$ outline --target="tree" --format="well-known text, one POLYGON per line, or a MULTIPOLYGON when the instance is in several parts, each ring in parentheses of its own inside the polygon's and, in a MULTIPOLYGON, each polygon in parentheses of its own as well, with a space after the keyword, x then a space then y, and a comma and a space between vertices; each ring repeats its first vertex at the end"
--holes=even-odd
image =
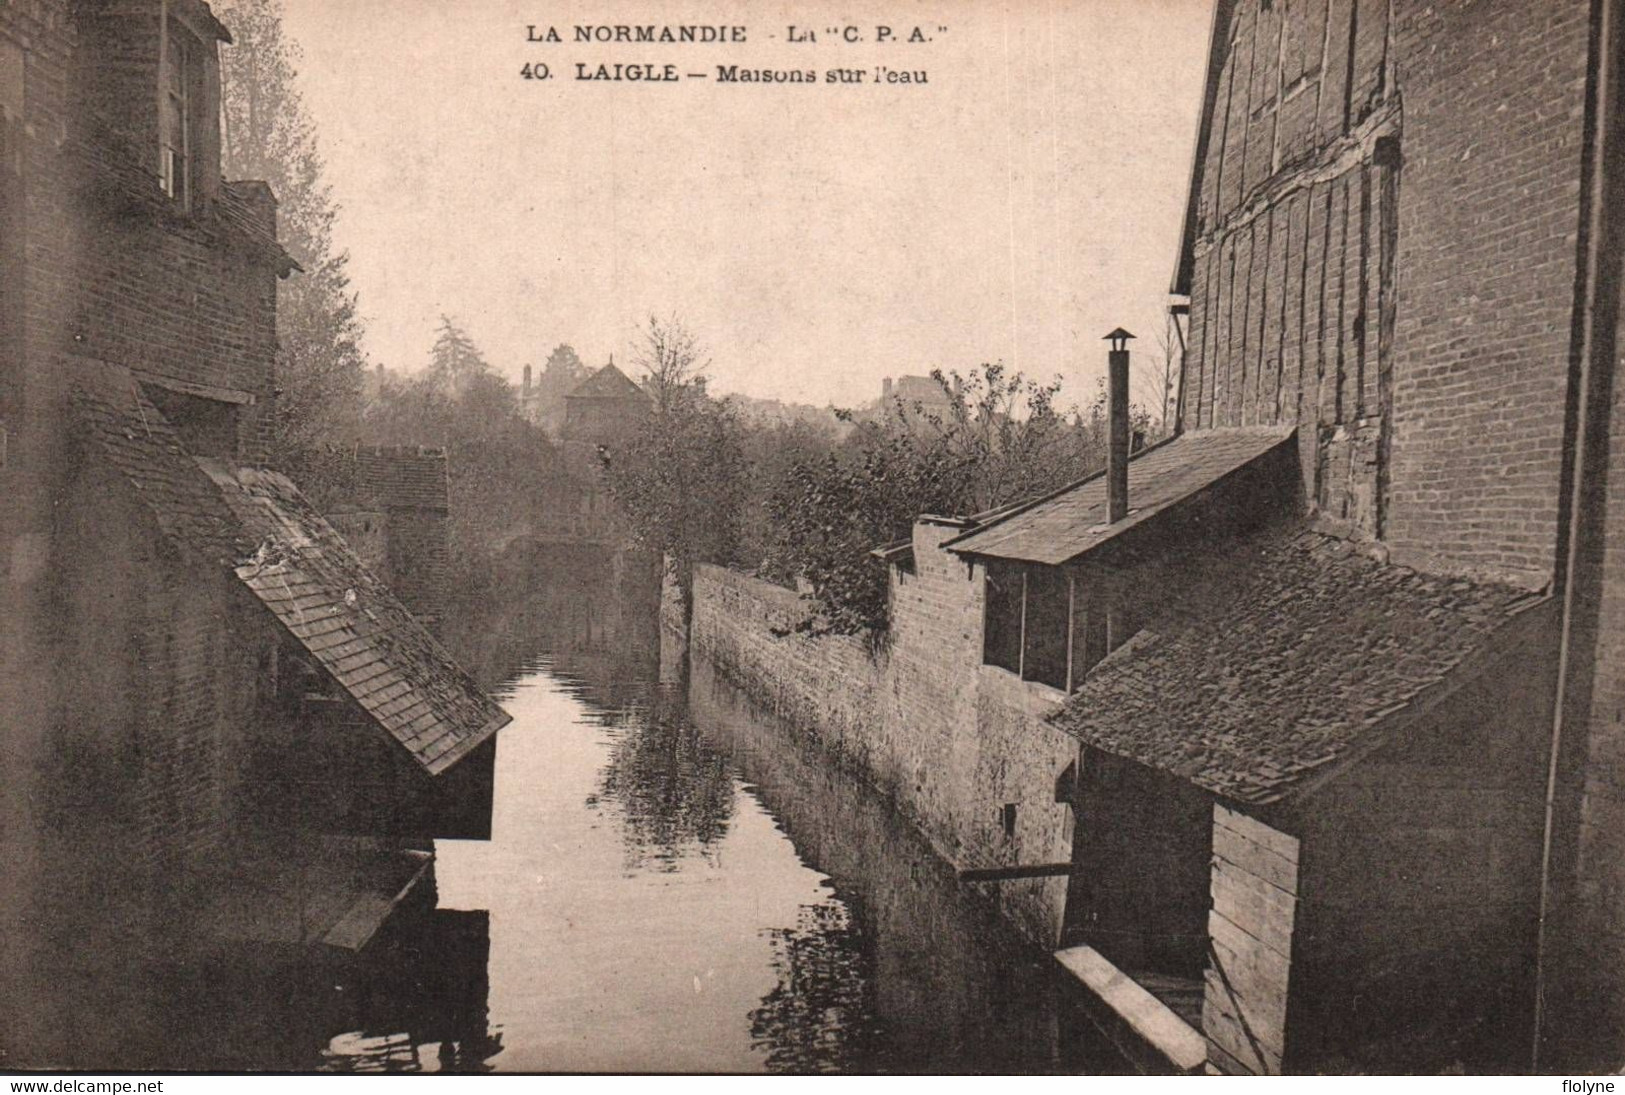
POLYGON ((270 184, 278 200, 281 243, 304 270, 281 283, 278 295, 278 384, 281 390, 272 419, 272 457, 277 458, 321 441, 352 439, 358 431, 367 358, 361 344, 362 328, 347 273, 348 254, 334 250, 332 232, 338 209, 325 182, 314 128, 296 86, 300 52, 282 31, 282 0, 229 0, 221 6, 220 16, 231 28, 236 45, 222 50, 223 167, 229 178, 262 180, 270 184))
POLYGON ((550 354, 545 364, 542 377, 559 377, 561 382, 574 385, 587 377, 588 370, 572 346, 561 343, 550 354))
POLYGON ((705 394, 710 359, 704 357, 696 338, 675 315, 665 320, 651 315, 643 335, 643 343, 633 362, 645 372, 644 385, 654 399, 657 409, 667 408, 690 398, 694 393, 705 394))
POLYGON ((629 520, 636 539, 665 557, 686 599, 694 565, 701 562, 732 563, 739 545, 739 517, 748 483, 743 458, 743 431, 733 407, 710 397, 705 389, 704 362, 697 340, 676 316, 666 320, 651 317, 635 361, 645 372, 644 385, 654 399, 654 408, 624 449, 604 455, 606 480, 611 493, 629 520))
MULTIPOLYGON (((384 376, 364 423, 368 440, 388 444, 431 444, 448 450, 451 505, 449 530, 453 555, 468 562, 491 554, 519 525, 548 519, 557 507, 552 493, 563 472, 556 452, 541 430, 523 417, 515 387, 495 372, 465 329, 453 318, 443 315, 426 369, 409 377, 384 376)), ((467 580, 481 568, 466 565, 458 571, 467 580)))
MULTIPOLYGON (((816 615, 809 627, 838 633, 881 632, 887 623, 886 574, 868 553, 875 547, 909 537, 920 513, 969 516, 1046 493, 1097 469, 1105 463, 1106 419, 1103 390, 1087 414, 1060 411, 1055 404, 1060 381, 1043 384, 993 363, 967 374, 932 372, 946 396, 946 405, 908 405, 899 399, 874 420, 861 423, 837 450, 816 460, 796 463, 765 499, 775 535, 764 566, 771 575, 806 579, 816 615)), ((1148 416, 1135 409, 1136 428, 1143 428, 1148 416)))
POLYGON ((427 376, 432 383, 455 398, 460 398, 484 375, 491 375, 491 369, 465 330, 447 315, 442 314, 434 343, 431 348, 427 376))
POLYGON ((566 410, 565 399, 590 373, 572 346, 561 343, 550 353, 540 374, 535 379, 530 397, 533 419, 555 438, 562 432, 566 410))

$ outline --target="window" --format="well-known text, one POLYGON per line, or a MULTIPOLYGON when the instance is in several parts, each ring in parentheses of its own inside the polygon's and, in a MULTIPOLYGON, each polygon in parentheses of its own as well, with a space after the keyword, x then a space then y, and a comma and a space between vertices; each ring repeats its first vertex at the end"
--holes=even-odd
POLYGON ((198 106, 202 50, 198 38, 172 19, 165 28, 160 55, 159 177, 163 192, 179 205, 190 208, 193 196, 198 106))
POLYGON ((1086 573, 1052 566, 990 562, 986 574, 983 663, 1013 672, 1024 680, 1038 682, 1063 691, 1076 690, 1090 669, 1139 630, 1140 622, 1129 606, 1113 606, 1097 580, 1086 573))
POLYGON ((234 461, 238 454, 238 406, 232 403, 171 390, 156 384, 144 384, 143 392, 170 423, 191 455, 234 461))
POLYGON ((1024 576, 1019 568, 994 563, 989 565, 987 573, 984 624, 984 643, 983 662, 1016 673, 1020 672, 1022 644, 1022 620, 1024 576))
POLYGON ((1023 640, 1022 678, 1065 690, 1068 684, 1068 634, 1070 611, 1071 583, 1068 573, 1052 567, 1033 567, 1027 572, 1025 622, 1023 640))
POLYGON ((1004 837, 1008 839, 1013 838, 1016 830, 1017 804, 1009 803, 1003 805, 1000 811, 1000 824, 1004 837))

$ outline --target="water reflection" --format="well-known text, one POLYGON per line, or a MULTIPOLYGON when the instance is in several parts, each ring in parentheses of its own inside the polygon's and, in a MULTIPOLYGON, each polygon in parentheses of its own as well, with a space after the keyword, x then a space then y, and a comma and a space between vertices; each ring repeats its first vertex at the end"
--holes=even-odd
POLYGON ((1121 1062, 1060 997, 1050 958, 1020 942, 991 911, 976 904, 914 832, 863 783, 759 710, 702 664, 688 669, 682 648, 656 625, 653 591, 599 577, 571 578, 568 598, 531 584, 531 607, 509 606, 499 635, 513 636, 516 622, 540 628, 531 641, 542 656, 514 674, 505 685, 515 719, 499 755, 496 832, 490 846, 444 844, 440 851, 444 898, 492 909, 491 1013, 507 1041, 497 1068, 837 1072, 1120 1070, 1121 1062))
POLYGON ((372 1072, 602 1071, 723 1072, 1121 1071, 1121 1062, 1061 1001, 1049 957, 1025 946, 988 910, 974 903, 895 810, 806 740, 788 732, 660 632, 654 567, 621 559, 533 559, 512 568, 506 586, 468 599, 447 622, 446 640, 514 715, 496 754, 490 840, 437 840, 434 885, 396 915, 361 955, 341 962, 253 952, 128 980, 143 996, 140 1008, 120 1009, 117 1058, 87 1054, 84 1063, 130 1067, 372 1072))
POLYGON ((362 972, 348 987, 352 1020, 363 1024, 331 1037, 321 1053, 323 1071, 354 1072, 417 1072, 480 1073, 493 1071, 492 1061, 502 1050, 501 1036, 490 1029, 488 1015, 489 916, 488 912, 436 909, 424 916, 396 922, 387 937, 377 942, 362 972))
POLYGON ((765 929, 775 946, 774 968, 779 982, 749 1015, 753 1047, 765 1052, 765 1065, 770 1072, 857 1072, 876 1059, 885 1034, 875 1001, 874 952, 857 918, 846 904, 835 900, 800 908, 796 927, 765 929))
POLYGON ((585 800, 590 809, 612 811, 620 823, 628 872, 646 867, 675 872, 686 855, 714 857, 718 845, 727 835, 738 791, 731 757, 706 739, 690 721, 679 691, 656 687, 649 691, 649 703, 615 723, 608 761, 603 770, 597 792, 585 800))

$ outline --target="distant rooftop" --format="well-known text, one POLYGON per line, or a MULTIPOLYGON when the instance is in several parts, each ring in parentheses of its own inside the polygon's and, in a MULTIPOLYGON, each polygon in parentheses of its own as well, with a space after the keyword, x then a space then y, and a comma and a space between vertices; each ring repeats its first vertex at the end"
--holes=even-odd
POLYGON ((609 399, 622 400, 635 399, 647 402, 649 395, 611 361, 583 381, 567 395, 566 399, 609 399))

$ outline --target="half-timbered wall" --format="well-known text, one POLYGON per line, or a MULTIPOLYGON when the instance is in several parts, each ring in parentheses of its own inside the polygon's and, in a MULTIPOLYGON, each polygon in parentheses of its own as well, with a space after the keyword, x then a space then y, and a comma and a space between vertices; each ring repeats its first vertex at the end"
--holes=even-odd
POLYGON ((1192 224, 1191 309, 1183 408, 1186 429, 1274 422, 1300 422, 1305 494, 1327 514, 1416 555, 1441 558, 1457 569, 1541 581, 1551 570, 1575 254, 1588 10, 1583 0, 1427 4, 1411 0, 1235 0, 1229 15, 1192 224))

